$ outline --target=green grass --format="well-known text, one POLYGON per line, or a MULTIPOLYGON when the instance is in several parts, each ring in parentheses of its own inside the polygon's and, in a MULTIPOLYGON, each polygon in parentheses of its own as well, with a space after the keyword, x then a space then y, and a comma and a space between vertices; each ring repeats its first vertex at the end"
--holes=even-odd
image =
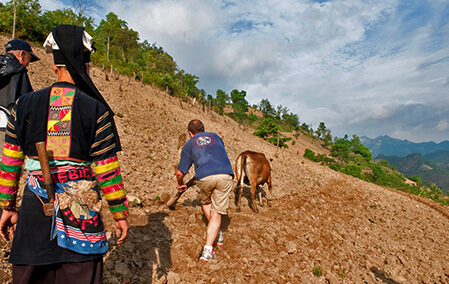
POLYGON ((314 266, 313 274, 317 277, 321 277, 322 275, 322 268, 318 266, 316 266, 315 268, 314 266))

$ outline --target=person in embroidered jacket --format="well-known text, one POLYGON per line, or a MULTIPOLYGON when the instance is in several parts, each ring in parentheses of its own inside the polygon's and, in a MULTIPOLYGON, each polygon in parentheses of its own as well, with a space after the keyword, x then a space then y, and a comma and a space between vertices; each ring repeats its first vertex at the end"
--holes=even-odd
POLYGON ((128 205, 116 153, 121 150, 120 143, 112 116, 112 111, 96 88, 88 75, 90 56, 93 46, 92 38, 81 27, 65 25, 60 25, 53 29, 44 44, 47 52, 53 52, 54 62, 53 69, 59 81, 48 88, 27 94, 19 98, 8 122, 2 162, 0 166, 0 205, 4 208, 0 221, 0 234, 5 239, 13 238, 9 262, 13 263, 13 283, 75 283, 102 283, 103 279, 103 263, 102 258, 108 247, 106 236, 99 212, 100 205, 98 187, 102 190, 114 218, 118 236, 117 245, 123 244, 126 239, 129 228, 126 218, 128 214, 128 205), (36 149, 35 142, 45 141, 56 194, 53 217, 45 216, 41 204, 48 202, 36 149), (19 216, 15 210, 17 192, 21 169, 25 156, 27 157, 25 167, 29 173, 24 191, 19 216))
POLYGON ((176 173, 179 191, 187 190, 183 178, 193 163, 195 170, 195 177, 197 181, 197 185, 200 190, 200 197, 203 211, 208 221, 206 233, 206 242, 199 260, 207 262, 211 259, 216 257, 212 245, 223 246, 223 236, 221 230, 220 231, 222 215, 227 214, 227 210, 229 205, 229 195, 232 189, 234 174, 222 140, 216 133, 208 132, 204 132, 204 124, 199 120, 191 120, 188 125, 188 132, 191 138, 185 144, 182 149, 180 161, 176 173))

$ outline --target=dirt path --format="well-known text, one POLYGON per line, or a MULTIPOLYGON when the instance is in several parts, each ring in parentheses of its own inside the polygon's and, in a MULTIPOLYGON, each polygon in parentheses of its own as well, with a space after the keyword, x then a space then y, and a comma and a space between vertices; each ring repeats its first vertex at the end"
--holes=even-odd
MULTIPOLYGON (((150 86, 144 86, 127 78, 106 81, 103 72, 95 67, 92 78, 117 114, 116 121, 124 149, 119 155, 124 180, 128 194, 141 198, 142 206, 130 208, 132 229, 126 245, 116 247, 111 236, 111 250, 105 257, 105 283, 351 283, 449 283, 449 236, 447 232, 449 225, 449 209, 433 202, 370 184, 334 171, 302 158, 302 152, 307 146, 319 152, 320 146, 300 136, 291 150, 280 150, 253 135, 230 119, 201 108, 184 103, 150 86), (169 210, 163 203, 175 190, 174 166, 178 163, 178 135, 186 132, 187 122, 197 117, 204 122, 207 130, 217 132, 223 139, 232 162, 244 150, 262 151, 268 158, 272 158, 273 193, 275 197, 272 208, 262 207, 258 215, 249 210, 247 196, 242 203, 242 213, 235 212, 235 196, 231 196, 232 206, 223 223, 225 242, 223 247, 217 249, 218 259, 206 264, 196 261, 205 239, 205 222, 197 197, 197 188, 192 188, 182 196, 175 210, 169 210)), ((47 86, 56 79, 50 70, 51 58, 36 47, 36 51, 43 60, 30 66, 30 74, 35 90, 47 86)), ((7 260, 10 246, 2 242, 1 283, 9 283, 11 270, 7 260)), ((0 44, 4 46, 5 38, 0 36, 0 44)), ((106 214, 106 219, 110 225, 110 215, 106 214)))

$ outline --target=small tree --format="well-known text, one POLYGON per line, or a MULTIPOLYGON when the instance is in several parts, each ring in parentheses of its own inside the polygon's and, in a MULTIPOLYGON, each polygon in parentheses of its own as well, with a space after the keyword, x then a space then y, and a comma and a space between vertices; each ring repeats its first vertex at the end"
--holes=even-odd
POLYGON ((295 130, 298 130, 299 128, 299 119, 297 114, 289 113, 291 114, 287 114, 283 115, 282 119, 288 124, 294 127, 295 130))
POLYGON ((284 142, 286 142, 292 139, 293 138, 287 137, 283 137, 279 133, 280 137, 278 142, 278 135, 280 128, 279 126, 272 118, 268 117, 269 118, 265 118, 257 128, 257 130, 254 134, 254 135, 265 139, 269 142, 280 147, 283 147, 288 148, 288 145, 284 142))
POLYGON ((349 162, 351 163, 346 164, 342 170, 340 171, 344 173, 363 180, 364 179, 364 175, 361 173, 362 169, 362 167, 353 162, 349 162))
POLYGON ((234 114, 240 122, 243 122, 247 117, 247 115, 249 104, 245 98, 246 96, 246 91, 242 90, 243 91, 239 91, 235 88, 231 93, 232 109, 233 107, 234 114))
POLYGON ((264 117, 274 117, 276 114, 275 108, 272 106, 268 99, 262 99, 258 106, 258 109, 263 113, 264 117))
POLYGON ((277 135, 277 134, 280 129, 280 128, 272 118, 265 118, 257 128, 257 130, 254 134, 254 135, 265 139, 266 138, 277 135))
POLYGON ((217 112, 221 115, 223 115, 224 111, 224 107, 225 107, 227 102, 229 99, 229 95, 226 94, 223 90, 219 89, 216 92, 216 97, 214 101, 214 103, 215 111, 217 112))
POLYGON ((335 139, 333 146, 332 145, 331 156, 332 156, 336 158, 341 162, 348 162, 349 158, 350 148, 350 144, 348 140, 348 136, 346 135, 345 134, 344 138, 339 138, 335 139))
POLYGON ((367 162, 371 161, 372 157, 372 154, 367 147, 362 144, 359 137, 355 135, 353 135, 353 137, 350 142, 352 152, 353 152, 356 154, 360 154, 367 162))
POLYGON ((325 135, 327 131, 327 129, 324 122, 320 122, 320 123, 315 133, 316 133, 317 137, 319 138, 323 138, 325 135))
POLYGON ((283 105, 279 105, 278 107, 277 105, 276 112, 276 117, 277 119, 281 119, 284 115, 288 114, 288 108, 286 107, 281 106, 283 105))
POLYGON ((327 129, 325 134, 323 138, 323 143, 324 141, 325 146, 328 146, 332 144, 332 138, 331 131, 328 129, 327 129))
POLYGON ((304 132, 309 134, 313 134, 313 130, 312 127, 305 123, 304 123, 298 128, 304 132))
POLYGON ((254 123, 256 120, 257 122, 258 117, 257 119, 256 113, 255 115, 252 111, 248 116, 248 121, 249 125, 253 125, 251 124, 254 123))

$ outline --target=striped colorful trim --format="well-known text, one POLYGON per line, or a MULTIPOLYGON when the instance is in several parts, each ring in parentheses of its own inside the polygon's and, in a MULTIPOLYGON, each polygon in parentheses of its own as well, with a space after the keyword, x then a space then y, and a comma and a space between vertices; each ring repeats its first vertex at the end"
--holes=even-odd
POLYGON ((104 187, 103 186, 102 190, 104 194, 108 194, 113 192, 118 191, 124 188, 124 187, 123 183, 119 184, 115 184, 110 186, 104 187))
POLYGON ((119 162, 117 160, 112 162, 101 166, 97 166, 96 169, 95 168, 97 174, 100 175, 109 172, 113 170, 119 169, 119 162))
POLYGON ((105 112, 99 119, 98 117, 97 124, 101 122, 107 117, 109 116, 109 112, 105 112))
POLYGON ((121 174, 119 161, 116 156, 100 161, 94 162, 94 169, 96 173, 99 186, 102 190, 106 200, 108 201, 109 208, 112 213, 115 220, 123 219, 129 214, 128 209, 128 204, 126 195, 121 174))
POLYGON ((98 156, 111 150, 115 148, 115 143, 99 151, 92 153, 92 156, 98 156))
POLYGON ((102 132, 106 129, 110 127, 111 127, 112 123, 111 125, 111 122, 108 122, 108 123, 103 126, 104 127, 99 128, 96 132, 96 136, 102 132))
POLYGON ((111 163, 118 160, 117 156, 113 156, 113 157, 108 158, 101 161, 96 161, 95 164, 97 166, 101 166, 106 164, 111 163))
POLYGON ((93 144, 92 144, 91 148, 92 148, 96 147, 105 142, 113 138, 114 137, 114 133, 111 133, 111 134, 102 140, 98 141, 93 144))
POLYGON ((112 175, 120 175, 121 173, 121 169, 119 168, 115 168, 117 169, 114 169, 102 174, 98 174, 97 177, 98 178, 102 180, 106 180, 107 179, 112 175))
POLYGON ((112 213, 114 220, 121 220, 126 218, 129 214, 129 212, 127 211, 122 211, 120 212, 116 212, 112 213))
POLYGON ((15 145, 5 142, 4 147, 2 161, 0 165, 0 206, 15 206, 16 202, 16 198, 20 177, 21 171, 21 167, 23 163, 24 159, 24 155, 20 147, 20 146, 15 145))
POLYGON ((124 190, 125 189, 120 189, 122 190, 117 191, 107 194, 105 194, 105 197, 107 201, 115 200, 123 198, 126 194, 124 190))

